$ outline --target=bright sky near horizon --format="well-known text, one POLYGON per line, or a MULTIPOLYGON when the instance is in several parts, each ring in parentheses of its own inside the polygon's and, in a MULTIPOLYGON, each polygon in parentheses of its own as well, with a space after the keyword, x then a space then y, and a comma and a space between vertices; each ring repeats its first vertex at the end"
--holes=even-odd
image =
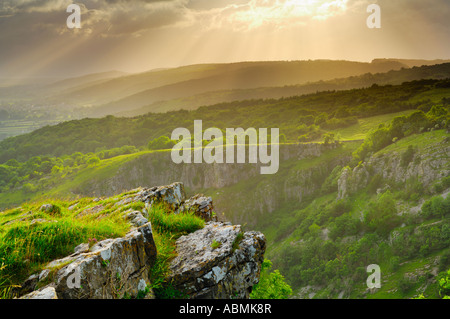
POLYGON ((375 58, 450 59, 450 1, 444 0, 205 0, 1 0, 0 5, 0 77, 59 76, 70 76, 112 70, 131 72, 140 72, 152 69, 199 63, 274 60, 294 60, 323 59, 369 61, 375 58), (81 6, 81 29, 69 29, 66 24, 67 14, 66 9, 71 2, 81 6), (367 6, 376 2, 381 8, 381 29, 369 29, 365 23, 368 17, 367 6))

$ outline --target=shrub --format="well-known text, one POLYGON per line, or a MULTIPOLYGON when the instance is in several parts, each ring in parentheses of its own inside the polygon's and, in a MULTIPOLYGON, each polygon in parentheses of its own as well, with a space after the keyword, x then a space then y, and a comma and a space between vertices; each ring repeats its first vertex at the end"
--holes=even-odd
POLYGON ((397 214, 397 210, 396 208, 395 201, 390 191, 386 191, 385 193, 379 194, 375 202, 370 202, 369 207, 364 216, 364 221, 367 227, 372 230, 376 232, 380 235, 385 236, 389 234, 389 232, 400 224, 400 218, 397 214))
POLYGON ((391 270, 394 271, 398 270, 398 269, 400 265, 400 257, 398 256, 392 256, 389 261, 389 265, 391 270))
POLYGON ((410 277, 404 276, 399 280, 398 287, 400 291, 404 294, 408 293, 409 289, 410 291, 414 285, 414 282, 410 277))
POLYGON ((423 204, 421 209, 421 213, 425 218, 442 217, 450 213, 450 196, 447 196, 445 200, 442 196, 434 196, 423 204))
POLYGON ((254 286, 249 298, 253 299, 287 299, 292 293, 292 289, 285 281, 284 277, 279 270, 275 270, 269 273, 269 271, 272 267, 272 261, 265 259, 262 265, 261 273, 259 283, 254 286))
POLYGON ((168 136, 161 136, 159 137, 154 139, 148 143, 148 147, 150 150, 171 149, 175 144, 175 142, 167 137, 168 136))

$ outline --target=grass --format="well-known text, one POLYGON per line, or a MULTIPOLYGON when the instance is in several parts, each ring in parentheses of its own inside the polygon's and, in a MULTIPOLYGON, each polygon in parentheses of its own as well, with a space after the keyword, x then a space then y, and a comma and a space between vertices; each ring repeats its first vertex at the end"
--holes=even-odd
POLYGON ((331 132, 340 137, 342 141, 359 140, 365 139, 367 135, 371 130, 376 128, 382 123, 386 124, 392 121, 393 117, 408 115, 412 113, 417 110, 409 110, 405 111, 387 114, 365 118, 358 119, 358 123, 345 128, 333 130, 331 132))
POLYGON ((181 298, 185 297, 183 293, 173 288, 165 279, 169 272, 169 266, 170 262, 176 255, 176 239, 183 235, 190 233, 203 228, 205 224, 204 220, 196 216, 192 213, 172 214, 167 214, 162 205, 153 205, 149 212, 149 219, 152 225, 153 235, 157 249, 157 256, 156 261, 150 272, 150 280, 154 291, 157 298, 164 299, 181 298))
MULTIPOLYGON (((115 238, 124 236, 131 227, 123 216, 130 210, 140 210, 144 207, 143 203, 134 203, 117 206, 113 205, 127 196, 134 196, 132 191, 109 198, 95 201, 91 198, 83 198, 71 201, 55 200, 24 204, 20 207, 0 212, 0 298, 10 298, 13 288, 21 283, 31 274, 42 270, 47 263, 55 259, 64 257, 72 253, 75 246, 93 240, 97 242, 107 238, 115 238), (41 210, 41 205, 50 203, 54 206, 47 211, 41 210), (94 207, 99 207, 98 211, 86 213, 94 207), (31 220, 40 219, 44 221, 32 224, 31 220)), ((159 297, 179 297, 183 295, 173 289, 164 280, 169 270, 169 262, 176 255, 175 246, 176 239, 183 235, 193 232, 204 227, 205 221, 192 213, 168 214, 162 205, 153 205, 149 212, 149 219, 152 224, 154 238, 158 251, 156 263, 151 270, 152 286, 159 297)))
POLYGON ((73 252, 74 247, 93 238, 98 241, 108 238, 124 237, 130 226, 123 217, 123 213, 116 210, 104 210, 96 214, 77 217, 80 212, 92 205, 106 205, 103 201, 95 202, 86 198, 78 201, 78 209, 67 209, 76 202, 57 200, 50 200, 24 204, 19 208, 10 209, 0 213, 0 295, 6 296, 11 291, 10 287, 21 283, 32 273, 39 271, 50 261, 67 256, 73 252), (50 204, 54 206, 47 212, 40 209, 43 204, 50 204))
POLYGON ((434 131, 418 134, 414 134, 410 136, 403 138, 379 151, 375 154, 381 155, 393 152, 394 151, 406 151, 410 145, 419 151, 430 152, 427 148, 431 145, 437 145, 437 143, 443 142, 450 135, 444 130, 434 130, 434 131))
MULTIPOLYGON (((365 295, 367 299, 398 299, 413 298, 418 296, 418 288, 425 287, 424 294, 426 298, 437 299, 439 298, 437 285, 432 283, 427 283, 427 274, 420 276, 418 274, 416 279, 408 279, 407 274, 414 273, 420 270, 425 270, 427 265, 430 265, 435 257, 443 253, 441 252, 437 252, 425 258, 415 259, 402 263, 396 271, 391 271, 387 265, 380 265, 382 274, 381 277, 382 281, 380 289, 373 293, 365 295)), ((363 284, 355 289, 352 295, 354 297, 366 289, 367 287, 363 284)))

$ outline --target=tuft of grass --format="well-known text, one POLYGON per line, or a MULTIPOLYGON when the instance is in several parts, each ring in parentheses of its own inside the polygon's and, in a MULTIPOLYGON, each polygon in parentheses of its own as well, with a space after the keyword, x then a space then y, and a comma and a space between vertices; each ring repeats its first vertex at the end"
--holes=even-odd
POLYGON ((221 247, 222 243, 217 241, 214 239, 211 245, 212 250, 213 249, 216 249, 220 247, 221 247))
POLYGON ((174 236, 178 237, 185 234, 191 233, 204 227, 205 221, 191 212, 183 213, 179 214, 167 213, 160 205, 156 205, 149 211, 149 219, 152 225, 153 229, 161 233, 168 233, 174 236))
POLYGON ((176 239, 183 235, 193 232, 204 227, 205 221, 191 213, 183 213, 179 214, 167 213, 164 209, 162 205, 153 205, 149 212, 149 219, 152 225, 154 239, 158 252, 156 261, 150 272, 150 280, 154 291, 157 298, 164 299, 183 298, 187 297, 184 293, 177 290, 168 282, 166 282, 166 278, 169 272, 169 266, 170 262, 176 255, 176 239))

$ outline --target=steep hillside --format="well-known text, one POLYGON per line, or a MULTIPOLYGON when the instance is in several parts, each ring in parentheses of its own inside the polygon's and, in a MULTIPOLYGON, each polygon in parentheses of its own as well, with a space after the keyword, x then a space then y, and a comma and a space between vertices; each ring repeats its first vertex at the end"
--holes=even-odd
POLYGON ((342 168, 333 176, 331 192, 320 192, 307 204, 294 209, 281 209, 277 211, 280 221, 264 229, 269 242, 273 244, 267 255, 280 270, 286 274, 289 283, 294 286, 298 298, 406 298, 417 297, 422 294, 429 298, 439 298, 438 279, 449 268, 450 224, 449 167, 450 135, 442 131, 434 131, 408 137, 376 152, 361 164, 353 168, 342 168), (381 289, 368 289, 365 283, 367 276, 366 267, 371 264, 379 264, 382 274, 381 289), (409 145, 414 145, 414 152, 410 151, 409 145))

